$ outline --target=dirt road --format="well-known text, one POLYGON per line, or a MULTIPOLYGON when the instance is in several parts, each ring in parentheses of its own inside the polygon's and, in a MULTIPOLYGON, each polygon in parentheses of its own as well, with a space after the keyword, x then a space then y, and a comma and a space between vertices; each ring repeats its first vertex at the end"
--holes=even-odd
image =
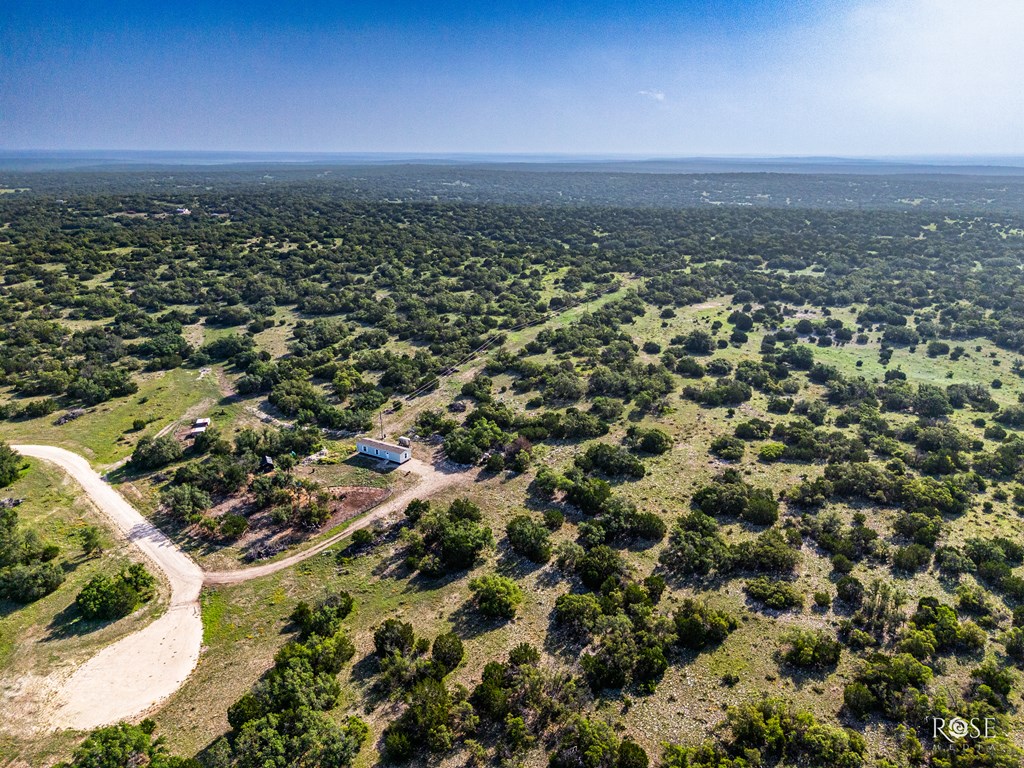
POLYGON ((314 545, 297 553, 268 563, 227 571, 212 571, 204 573, 204 583, 208 585, 234 584, 272 574, 295 565, 327 549, 356 531, 373 525, 395 512, 402 511, 414 498, 426 498, 457 482, 466 482, 466 474, 453 471, 445 471, 413 457, 396 471, 410 471, 419 476, 420 480, 414 486, 385 500, 362 517, 314 545))
POLYGON ((64 449, 38 445, 13 445, 18 453, 55 463, 79 483, 89 497, 123 535, 143 552, 164 575, 170 584, 170 600, 167 612, 143 629, 105 648, 60 682, 60 687, 47 704, 46 725, 51 728, 89 729, 141 713, 163 700, 179 688, 197 664, 202 640, 202 627, 198 601, 203 575, 201 569, 96 473, 84 458, 64 449))
POLYGON ((467 481, 467 474, 452 468, 440 468, 414 458, 397 471, 411 471, 421 478, 413 487, 389 498, 356 521, 305 550, 273 562, 229 571, 205 572, 95 472, 83 457, 62 448, 38 445, 12 445, 13 449, 24 455, 55 463, 77 481, 102 513, 163 572, 170 585, 170 602, 167 612, 143 629, 103 649, 69 675, 60 674, 42 684, 49 692, 42 728, 86 730, 138 716, 166 699, 182 685, 197 665, 203 636, 198 596, 202 586, 238 583, 275 573, 316 555, 357 530, 371 525, 404 508, 413 498, 427 497, 449 486, 467 481))

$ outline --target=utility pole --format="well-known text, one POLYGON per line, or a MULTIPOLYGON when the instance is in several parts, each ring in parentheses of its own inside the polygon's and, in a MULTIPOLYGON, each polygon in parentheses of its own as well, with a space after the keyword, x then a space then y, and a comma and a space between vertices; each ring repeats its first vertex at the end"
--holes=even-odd
POLYGON ((385 433, 384 435, 383 417, 383 413, 379 413, 380 425, 380 439, 384 441, 385 433))

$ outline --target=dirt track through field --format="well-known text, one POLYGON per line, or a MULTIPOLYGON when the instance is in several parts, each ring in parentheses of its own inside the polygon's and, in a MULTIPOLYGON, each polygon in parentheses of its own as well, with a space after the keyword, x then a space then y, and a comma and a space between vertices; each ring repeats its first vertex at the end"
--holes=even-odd
POLYGON ((370 526, 382 520, 392 513, 402 510, 415 498, 426 498, 457 482, 465 482, 465 474, 440 469, 413 457, 396 471, 410 471, 420 477, 419 483, 406 490, 390 497, 338 532, 295 554, 264 564, 227 571, 212 571, 204 573, 204 583, 208 585, 234 584, 272 574, 295 565, 327 549, 356 531, 370 526))
POLYGON ((69 674, 63 671, 32 685, 46 697, 38 728, 49 730, 71 729, 86 730, 139 716, 164 701, 182 685, 198 663, 203 634, 198 595, 203 585, 235 584, 281 571, 316 555, 358 530, 369 526, 404 508, 413 498, 426 497, 468 478, 453 468, 438 468, 414 458, 396 471, 410 471, 422 478, 416 485, 388 499, 340 531, 295 554, 265 564, 228 571, 206 572, 117 492, 82 457, 66 449, 40 445, 12 445, 20 454, 54 463, 79 483, 104 516, 164 574, 171 588, 168 610, 144 629, 127 636, 105 648, 69 674))

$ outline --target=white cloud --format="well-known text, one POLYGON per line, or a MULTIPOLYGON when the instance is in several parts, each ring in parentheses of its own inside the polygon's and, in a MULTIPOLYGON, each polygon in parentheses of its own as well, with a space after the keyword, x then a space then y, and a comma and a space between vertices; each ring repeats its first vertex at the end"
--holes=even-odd
POLYGON ((639 90, 638 94, 649 98, 657 102, 663 102, 667 99, 665 93, 659 90, 639 90))

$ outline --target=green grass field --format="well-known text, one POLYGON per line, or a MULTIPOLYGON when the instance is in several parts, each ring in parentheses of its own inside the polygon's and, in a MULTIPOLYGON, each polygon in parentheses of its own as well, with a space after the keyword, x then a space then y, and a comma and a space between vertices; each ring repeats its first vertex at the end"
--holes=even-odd
POLYGON ((82 417, 60 426, 53 424, 62 411, 41 418, 4 422, 0 427, 0 438, 11 443, 39 443, 63 447, 81 454, 95 466, 101 468, 127 457, 140 437, 153 434, 186 416, 190 410, 212 411, 221 398, 214 376, 206 376, 201 379, 195 369, 178 368, 167 372, 138 375, 139 391, 134 395, 109 401, 90 408, 82 417), (140 419, 146 422, 146 428, 137 432, 132 424, 140 419))

